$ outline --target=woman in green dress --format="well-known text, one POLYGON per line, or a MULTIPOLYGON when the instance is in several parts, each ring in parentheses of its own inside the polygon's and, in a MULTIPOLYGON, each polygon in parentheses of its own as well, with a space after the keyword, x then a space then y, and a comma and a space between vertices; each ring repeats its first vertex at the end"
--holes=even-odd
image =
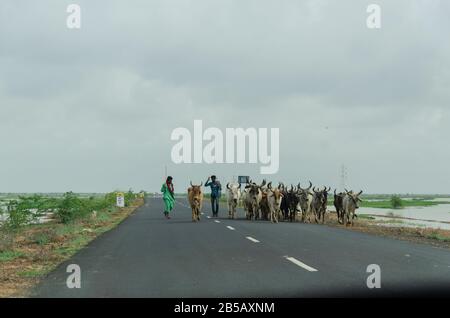
POLYGON ((169 214, 173 208, 175 200, 174 195, 174 187, 172 181, 174 179, 170 176, 168 176, 165 183, 163 184, 161 188, 161 192, 163 193, 163 198, 165 206, 164 214, 167 219, 171 219, 170 218, 169 214))

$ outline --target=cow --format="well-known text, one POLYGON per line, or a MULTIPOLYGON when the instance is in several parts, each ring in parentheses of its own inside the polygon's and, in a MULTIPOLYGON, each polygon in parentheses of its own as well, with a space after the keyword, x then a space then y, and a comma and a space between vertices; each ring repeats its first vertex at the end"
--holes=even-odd
POLYGON ((287 192, 288 200, 287 199, 288 203, 289 221, 292 222, 296 221, 296 218, 297 212, 299 208, 299 200, 296 194, 297 190, 291 185, 291 189, 287 192))
POLYGON ((297 187, 297 191, 296 195, 298 199, 299 203, 299 210, 302 214, 301 218, 302 222, 306 222, 306 217, 309 217, 309 222, 311 222, 310 217, 311 204, 313 197, 313 193, 310 192, 311 186, 312 188, 312 184, 309 180, 309 187, 304 189, 300 187, 300 182, 297 187))
POLYGON ((289 218, 289 198, 288 191, 282 182, 281 184, 280 182, 280 190, 283 196, 282 197, 280 209, 283 216, 283 219, 286 220, 289 218))
POLYGON ((200 216, 202 207, 203 197, 203 193, 201 189, 203 182, 199 185, 193 185, 191 181, 190 184, 192 186, 188 188, 188 198, 190 206, 192 210, 192 221, 195 222, 200 221, 200 216))
POLYGON ((313 193, 314 191, 313 199, 311 205, 312 209, 311 209, 314 215, 316 224, 317 223, 319 223, 318 220, 321 220, 322 224, 324 223, 326 210, 327 206, 327 200, 328 192, 332 189, 324 187, 324 189, 319 191, 316 191, 315 187, 313 187, 313 193))
MULTIPOLYGON (((270 211, 268 199, 268 195, 269 189, 267 188, 261 188, 261 200, 259 206, 260 211, 260 215, 257 214, 257 216, 264 220, 268 220, 269 219, 270 211)), ((270 185, 272 184, 270 183, 269 183, 270 185)))
POLYGON ((248 184, 245 187, 246 191, 244 204, 246 212, 246 218, 250 220, 253 219, 257 219, 258 217, 261 199, 262 199, 262 193, 261 189, 266 183, 265 179, 260 186, 250 180, 248 184))
POLYGON ((336 188, 334 191, 334 204, 336 211, 337 215, 337 219, 340 224, 343 224, 344 220, 343 201, 343 199, 345 195, 345 193, 341 192, 340 193, 336 193, 336 188))
POLYGON ((278 188, 272 189, 271 182, 268 185, 268 189, 267 196, 270 214, 270 221, 276 223, 278 223, 278 218, 280 214, 281 208, 281 204, 283 196, 281 192, 281 185, 278 186, 278 188))
POLYGON ((350 225, 353 226, 353 219, 355 215, 355 210, 359 208, 359 202, 363 201, 358 197, 362 194, 363 190, 356 194, 352 191, 348 192, 347 190, 346 193, 343 199, 343 204, 344 220, 343 220, 346 226, 350 225))
POLYGON ((241 189, 241 184, 239 183, 227 183, 227 198, 229 217, 230 219, 234 219, 235 217, 237 205, 238 205, 241 194, 240 187, 241 189))

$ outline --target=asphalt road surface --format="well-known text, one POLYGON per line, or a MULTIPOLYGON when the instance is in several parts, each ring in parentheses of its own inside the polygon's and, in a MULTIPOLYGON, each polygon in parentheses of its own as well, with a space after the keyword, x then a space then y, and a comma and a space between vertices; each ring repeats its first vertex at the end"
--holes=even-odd
POLYGON ((450 291, 450 250, 380 237, 322 225, 282 222, 276 225, 266 221, 248 221, 243 218, 243 210, 239 211, 238 220, 229 220, 223 203, 218 218, 207 217, 212 214, 209 202, 205 201, 202 218, 199 223, 192 223, 190 210, 185 199, 178 199, 171 220, 163 218, 163 204, 160 198, 148 198, 146 203, 116 228, 102 235, 46 277, 33 292, 34 297, 204 297, 301 297, 422 296, 437 295, 448 296, 450 291), (81 269, 81 288, 68 288, 66 282, 68 275, 66 269, 69 264, 78 264, 81 269), (381 288, 368 289, 367 280, 372 273, 366 272, 369 264, 377 264, 380 268, 381 288))

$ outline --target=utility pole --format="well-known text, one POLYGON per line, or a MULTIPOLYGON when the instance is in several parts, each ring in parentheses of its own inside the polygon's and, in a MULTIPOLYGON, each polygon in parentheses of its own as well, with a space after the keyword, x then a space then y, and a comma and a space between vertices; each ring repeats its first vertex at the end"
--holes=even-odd
POLYGON ((342 163, 340 176, 341 186, 341 191, 342 191, 346 188, 347 178, 348 175, 346 166, 343 164, 342 163))

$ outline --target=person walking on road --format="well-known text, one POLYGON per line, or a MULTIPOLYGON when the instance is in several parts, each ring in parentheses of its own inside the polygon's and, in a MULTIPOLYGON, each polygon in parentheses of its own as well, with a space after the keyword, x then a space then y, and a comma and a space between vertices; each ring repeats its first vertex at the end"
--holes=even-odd
POLYGON ((205 187, 210 187, 211 189, 211 202, 213 217, 217 217, 218 216, 219 206, 219 201, 221 194, 221 192, 222 188, 220 183, 217 179, 215 175, 210 176, 212 177, 208 177, 208 179, 205 184, 205 187))
POLYGON ((174 206, 175 199, 174 194, 174 187, 172 182, 173 178, 170 176, 168 176, 165 183, 163 184, 161 188, 161 192, 163 193, 163 199, 165 206, 164 214, 167 219, 171 219, 169 214, 172 210, 174 206))

